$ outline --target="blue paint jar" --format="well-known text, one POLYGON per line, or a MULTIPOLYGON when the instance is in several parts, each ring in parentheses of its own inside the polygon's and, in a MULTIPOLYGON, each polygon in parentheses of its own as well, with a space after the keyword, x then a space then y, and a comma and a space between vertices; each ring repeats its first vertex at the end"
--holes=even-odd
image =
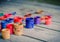
POLYGON ((14 21, 13 18, 9 18, 9 23, 12 23, 14 21))
POLYGON ((32 18, 26 18, 26 28, 34 28, 34 19, 32 18))
POLYGON ((5 21, 2 21, 1 24, 1 29, 5 29, 7 24, 9 24, 5 21))
POLYGON ((17 13, 15 12, 10 13, 13 15, 14 15, 17 13))
POLYGON ((41 20, 40 22, 40 16, 36 16, 34 19, 34 24, 40 24, 41 20))
POLYGON ((9 18, 5 20, 6 22, 11 23, 14 21, 13 18, 9 18))

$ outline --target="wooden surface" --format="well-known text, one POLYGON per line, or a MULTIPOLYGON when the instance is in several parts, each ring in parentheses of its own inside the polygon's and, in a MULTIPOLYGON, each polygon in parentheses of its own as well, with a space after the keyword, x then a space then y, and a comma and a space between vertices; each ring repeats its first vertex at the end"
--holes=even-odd
MULTIPOLYGON (((21 3, 16 3, 14 2, 14 3, 13 2, 8 2, 1 5, 0 5, 0 12, 3 12, 3 13, 10 13, 10 12, 13 12, 16 11, 17 12, 17 15, 16 16, 22 16, 25 15, 26 12, 30 12, 32 13, 38 9, 41 9, 44 10, 45 12, 41 15, 40 16, 46 15, 46 14, 52 15, 52 17, 53 19, 52 19, 52 24, 48 26, 43 24, 37 25, 33 29, 26 29, 26 28, 24 28, 24 35, 22 36, 11 35, 11 38, 9 40, 4 40, 1 38, 1 36, 0 36, 0 42, 60 42, 60 8, 58 6, 48 5, 47 4, 41 4, 41 6, 37 6, 29 3, 28 5, 27 3, 22 3, 22 4, 21 3), (30 10, 33 10, 33 11, 30 11, 30 10), (46 5, 46 6, 45 6, 46 5), (50 6, 50 7, 49 6, 50 6)), ((39 15, 35 14, 32 15, 33 18, 34 16, 39 16, 39 15)), ((14 16, 13 16, 14 17, 14 16)), ((1 35, 1 34, 0 35, 1 35)))

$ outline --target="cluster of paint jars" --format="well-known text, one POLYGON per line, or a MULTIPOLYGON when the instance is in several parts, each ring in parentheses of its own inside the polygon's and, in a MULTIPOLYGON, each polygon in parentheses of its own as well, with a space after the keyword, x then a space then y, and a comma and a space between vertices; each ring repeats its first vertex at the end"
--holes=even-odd
POLYGON ((11 17, 11 16, 16 14, 16 12, 11 12, 13 13, 5 13, 7 14, 0 13, 0 20, 4 20, 10 17, 11 17))
POLYGON ((38 25, 41 24, 42 21, 44 21, 43 24, 48 25, 50 25, 52 22, 52 17, 48 15, 46 15, 43 17, 37 16, 33 18, 32 17, 28 18, 26 18, 26 26, 24 27, 29 28, 34 28, 34 25, 38 25))
POLYGON ((48 25, 51 24, 51 22, 52 20, 51 19, 53 18, 50 16, 49 15, 46 15, 44 17, 36 16, 35 17, 31 17, 31 14, 28 14, 28 15, 24 15, 24 18, 16 16, 14 18, 9 18, 11 15, 15 15, 16 14, 16 12, 13 12, 14 13, 6 14, 3 17, 8 19, 5 19, 1 21, 0 25, 1 23, 0 30, 2 30, 2 36, 5 39, 5 36, 4 35, 6 35, 6 39, 9 39, 11 34, 15 34, 15 35, 22 35, 23 34, 23 28, 24 26, 23 26, 23 22, 22 21, 24 21, 25 22, 25 28, 31 29, 31 28, 34 28, 34 25, 39 25, 41 22, 44 21, 44 24, 48 25), (7 35, 7 34, 9 34, 7 35), (5 34, 4 33, 5 33, 5 34), (8 37, 7 37, 8 36, 8 37))
POLYGON ((0 31, 2 34, 3 39, 10 39, 10 35, 13 34, 18 35, 22 35, 23 33, 23 29, 22 18, 21 17, 17 17, 17 16, 13 18, 11 18, 8 16, 15 15, 17 13, 15 12, 12 13, 3 15, 4 18, 7 18, 5 19, 0 20, 0 31), (14 26, 14 24, 15 24, 15 25, 14 26))

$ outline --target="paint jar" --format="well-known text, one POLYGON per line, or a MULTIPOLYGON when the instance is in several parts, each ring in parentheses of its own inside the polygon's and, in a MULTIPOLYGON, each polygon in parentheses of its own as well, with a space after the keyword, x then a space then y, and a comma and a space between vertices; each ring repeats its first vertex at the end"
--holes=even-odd
POLYGON ((40 24, 41 23, 40 16, 36 16, 34 19, 34 24, 40 24))
POLYGON ((7 21, 9 23, 13 23, 14 22, 13 18, 9 18, 4 21, 7 21))
POLYGON ((2 29, 2 35, 3 39, 10 39, 10 30, 8 29, 2 29))
POLYGON ((26 13, 27 17, 31 17, 32 14, 30 13, 26 13))
POLYGON ((6 28, 9 29, 10 29, 10 34, 11 34, 15 33, 13 31, 14 26, 13 28, 13 24, 7 24, 6 28))
POLYGON ((32 18, 26 18, 26 26, 24 27, 29 28, 34 28, 34 19, 32 18))
POLYGON ((22 23, 22 19, 23 20, 21 17, 14 17, 14 23, 22 23))
POLYGON ((43 10, 39 9, 38 11, 37 9, 37 14, 42 14, 42 12, 45 12, 43 10))
POLYGON ((25 19, 29 16, 25 15, 24 16, 23 20, 27 20, 25 19))
POLYGON ((45 23, 46 25, 50 25, 52 22, 52 17, 48 15, 46 15, 45 18, 45 23))
POLYGON ((3 16, 5 14, 1 13, 0 12, 0 16, 3 16))
POLYGON ((9 23, 13 23, 14 22, 13 18, 9 18, 9 23))
POLYGON ((15 12, 10 13, 13 15, 14 15, 17 13, 15 12))
POLYGON ((0 20, 5 20, 6 19, 3 15, 2 17, 1 15, 0 20))
POLYGON ((29 16, 30 18, 32 14, 31 13, 27 15, 29 16))
POLYGON ((7 24, 9 24, 5 21, 2 21, 1 24, 1 29, 5 29, 7 24))
POLYGON ((8 13, 3 16, 6 18, 8 18, 13 15, 8 13))
POLYGON ((18 36, 23 34, 23 24, 16 24, 15 22, 14 27, 14 34, 18 36))
POLYGON ((41 22, 41 23, 45 23, 45 16, 43 16, 40 18, 41 22))

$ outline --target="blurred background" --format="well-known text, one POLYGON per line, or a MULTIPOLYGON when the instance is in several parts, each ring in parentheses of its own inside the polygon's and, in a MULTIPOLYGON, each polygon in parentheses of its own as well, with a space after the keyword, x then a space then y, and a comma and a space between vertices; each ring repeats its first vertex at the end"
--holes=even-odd
POLYGON ((14 2, 19 1, 35 1, 41 3, 46 3, 50 4, 59 5, 60 7, 60 0, 0 0, 0 3, 10 1, 14 2))

